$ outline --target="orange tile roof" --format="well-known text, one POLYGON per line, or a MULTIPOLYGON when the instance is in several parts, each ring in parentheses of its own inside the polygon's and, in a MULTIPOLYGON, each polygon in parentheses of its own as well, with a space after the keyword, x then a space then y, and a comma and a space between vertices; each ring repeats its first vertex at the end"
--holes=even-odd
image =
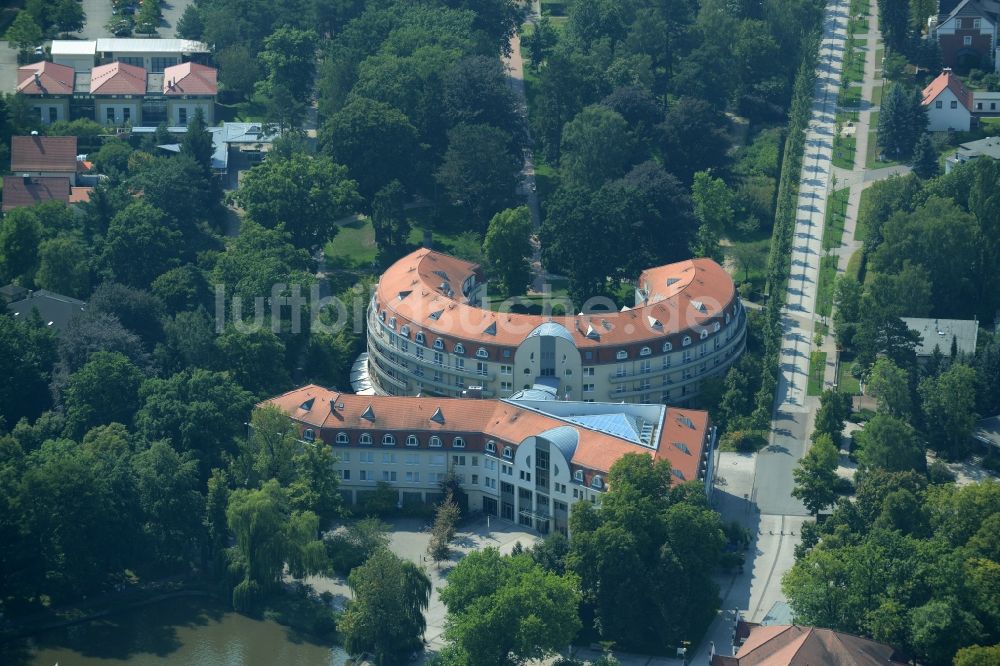
POLYGON ((849 634, 828 629, 790 625, 756 626, 735 657, 738 666, 881 666, 906 663, 891 646, 849 634))
POLYGON ((186 62, 168 67, 164 70, 162 92, 166 95, 217 95, 217 69, 208 66, 191 62, 186 62))
MULTIPOLYGON (((335 392, 316 385, 308 385, 262 402, 258 406, 275 405, 302 424, 319 429, 390 431, 401 433, 474 433, 515 444, 552 428, 568 425, 576 430, 579 440, 571 463, 604 474, 623 455, 630 452, 651 453, 658 459, 666 459, 687 480, 697 480, 709 421, 708 413, 700 410, 666 408, 662 426, 659 430, 654 450, 608 433, 592 429, 552 415, 503 400, 483 400, 452 398, 395 396, 367 396, 335 392), (443 424, 430 419, 439 408, 444 418, 443 424), (375 416, 374 422, 362 417, 370 406, 375 416), (311 400, 308 410, 301 407, 311 400), (331 400, 336 407, 331 411, 331 400)), ((683 480, 675 475, 673 479, 677 484, 683 480)))
POLYGON ((72 67, 61 65, 46 61, 42 61, 17 68, 18 82, 16 89, 19 93, 29 95, 72 95, 74 87, 74 77, 75 73, 72 67))
POLYGON ((945 89, 950 89, 951 91, 967 110, 971 110, 973 105, 973 94, 965 87, 963 83, 950 69, 946 69, 922 90, 922 104, 926 106, 933 102, 945 89))
POLYGON ((71 187, 69 203, 84 203, 89 202, 91 194, 95 188, 92 187, 71 187))
POLYGON ((17 207, 30 206, 53 200, 69 203, 70 199, 70 180, 65 177, 30 177, 26 179, 21 176, 3 176, 3 198, 2 211, 7 212, 17 207))
POLYGON ((11 140, 11 171, 17 174, 24 172, 64 172, 75 173, 77 169, 76 157, 77 151, 77 137, 73 136, 60 137, 52 136, 30 135, 32 136, 13 136, 11 140))
POLYGON ((144 95, 146 91, 146 73, 145 68, 116 61, 111 63, 93 68, 91 72, 90 94, 121 94, 144 95))
POLYGON ((502 346, 516 346, 536 328, 549 321, 562 325, 572 336, 575 344, 580 348, 629 344, 650 340, 661 340, 672 334, 706 325, 718 316, 736 297, 735 285, 724 269, 711 259, 701 258, 674 263, 645 271, 640 277, 639 285, 646 284, 650 295, 644 305, 618 312, 613 311, 588 315, 547 317, 531 315, 492 312, 469 304, 462 295, 462 286, 467 278, 480 275, 475 264, 422 247, 396 262, 381 276, 376 293, 378 302, 396 315, 427 331, 444 336, 502 346), (445 283, 451 288, 452 296, 441 290, 445 283), (495 323, 496 334, 484 334, 495 323), (596 337, 588 337, 587 333, 591 328, 596 337))

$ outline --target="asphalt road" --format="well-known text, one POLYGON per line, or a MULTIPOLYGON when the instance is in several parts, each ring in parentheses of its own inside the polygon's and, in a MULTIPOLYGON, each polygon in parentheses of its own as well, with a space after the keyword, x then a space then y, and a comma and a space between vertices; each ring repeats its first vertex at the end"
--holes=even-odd
POLYGON ((112 18, 112 5, 110 0, 81 0, 85 14, 85 24, 83 30, 76 34, 82 39, 91 40, 113 36, 104 27, 107 22, 112 18))

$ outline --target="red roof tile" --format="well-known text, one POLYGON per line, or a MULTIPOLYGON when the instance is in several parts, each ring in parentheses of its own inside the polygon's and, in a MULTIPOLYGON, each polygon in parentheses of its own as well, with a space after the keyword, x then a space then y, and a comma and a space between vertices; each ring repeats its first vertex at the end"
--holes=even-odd
POLYGON ((71 187, 69 203, 84 203, 89 202, 91 194, 95 188, 92 187, 71 187))
POLYGON ((672 477, 674 484, 697 479, 709 423, 708 413, 700 410, 666 408, 662 428, 658 428, 655 450, 602 431, 595 430, 562 418, 502 400, 483 400, 452 398, 389 396, 366 396, 341 393, 313 385, 308 385, 260 403, 278 406, 295 420, 310 427, 332 430, 368 430, 404 433, 473 433, 515 444, 555 427, 568 426, 577 431, 578 441, 571 464, 604 474, 625 453, 650 453, 657 459, 667 459, 678 473, 672 477), (430 417, 440 408, 445 422, 432 421, 430 417), (370 406, 376 416, 373 422, 362 417, 370 406), (337 406, 331 410, 331 401, 337 406), (301 407, 308 403, 309 409, 301 407))
POLYGON ((738 666, 882 666, 906 663, 891 646, 841 632, 826 629, 793 625, 756 626, 735 657, 738 666))
POLYGON ((163 94, 168 95, 217 95, 217 72, 215 68, 192 62, 185 62, 180 64, 168 67, 164 70, 163 85, 163 94))
POLYGON ((22 66, 18 70, 18 77, 17 92, 28 95, 72 95, 74 85, 74 68, 45 61, 22 66))
POLYGON ((922 103, 925 107, 935 100, 945 89, 949 89, 966 109, 971 111, 973 104, 973 93, 967 89, 962 82, 950 69, 946 69, 927 86, 922 90, 922 103))
POLYGON ((146 72, 144 68, 116 61, 111 63, 93 68, 91 74, 90 93, 95 94, 121 94, 144 95, 146 91, 146 72))
POLYGON ((77 151, 77 138, 72 136, 65 137, 32 135, 30 136, 13 136, 11 142, 11 171, 17 174, 24 172, 66 172, 75 173, 77 169, 76 157, 77 151))
POLYGON ((70 180, 65 177, 32 177, 26 178, 18 176, 4 176, 3 181, 3 198, 2 211, 6 212, 18 207, 29 206, 53 200, 62 201, 66 203, 70 203, 70 180))

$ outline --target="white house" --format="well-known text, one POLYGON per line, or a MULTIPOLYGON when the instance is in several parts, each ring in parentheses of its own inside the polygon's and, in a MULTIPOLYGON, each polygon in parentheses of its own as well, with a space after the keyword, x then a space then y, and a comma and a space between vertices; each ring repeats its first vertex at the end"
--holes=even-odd
POLYGON ((922 103, 928 114, 928 130, 933 132, 942 131, 969 131, 971 123, 973 106, 973 96, 958 77, 954 75, 951 68, 947 68, 922 91, 922 103))

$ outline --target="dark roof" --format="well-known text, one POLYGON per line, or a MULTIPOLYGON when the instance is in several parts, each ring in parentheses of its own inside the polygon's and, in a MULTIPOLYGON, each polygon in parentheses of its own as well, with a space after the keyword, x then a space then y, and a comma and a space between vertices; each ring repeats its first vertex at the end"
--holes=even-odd
POLYGON ((60 329, 64 328, 73 317, 86 309, 86 302, 44 290, 29 292, 27 297, 22 300, 11 303, 7 306, 8 311, 17 318, 31 318, 33 310, 37 310, 44 324, 60 329))
POLYGON ((939 15, 943 17, 940 21, 940 24, 954 17, 984 17, 994 22, 1000 9, 995 2, 988 0, 962 0, 956 4, 950 1, 942 1, 939 6, 939 15))
POLYGON ((27 293, 27 289, 19 285, 11 283, 0 288, 0 299, 7 303, 23 298, 27 293))
POLYGON ((70 200, 71 189, 69 179, 65 177, 24 177, 20 175, 3 177, 3 196, 2 211, 7 212, 18 207, 29 206, 53 200, 62 201, 68 204, 70 200))
POLYGON ((15 173, 26 172, 61 172, 76 173, 77 136, 51 136, 31 135, 29 136, 12 136, 11 141, 11 171, 15 173))

